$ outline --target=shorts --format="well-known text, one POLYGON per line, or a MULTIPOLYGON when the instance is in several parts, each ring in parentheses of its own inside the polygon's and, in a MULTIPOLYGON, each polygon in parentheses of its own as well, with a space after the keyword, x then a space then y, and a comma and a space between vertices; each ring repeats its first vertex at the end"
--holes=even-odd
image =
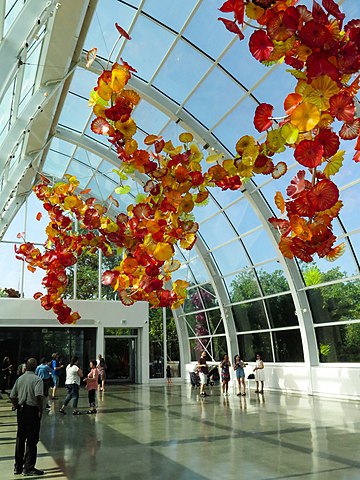
POLYGON ((245 377, 245 372, 243 368, 238 368, 236 371, 236 377, 237 379, 245 377))
POLYGON ((202 385, 206 385, 207 383, 207 375, 205 373, 201 372, 199 372, 200 384, 202 385))
POLYGON ((54 387, 58 387, 59 385, 59 376, 57 375, 53 375, 53 381, 54 387))

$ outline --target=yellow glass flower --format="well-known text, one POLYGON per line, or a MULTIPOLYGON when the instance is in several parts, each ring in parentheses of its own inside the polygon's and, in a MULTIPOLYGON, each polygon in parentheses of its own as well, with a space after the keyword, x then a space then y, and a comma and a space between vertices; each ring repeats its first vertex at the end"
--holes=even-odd
POLYGON ((297 56, 300 61, 304 61, 305 62, 310 54, 312 53, 312 49, 309 46, 305 45, 300 45, 297 49, 297 56))
POLYGON ((242 155, 242 163, 247 166, 251 167, 254 165, 255 161, 259 154, 259 150, 258 146, 254 145, 255 146, 249 146, 244 149, 242 155))
POLYGON ((120 68, 114 68, 111 73, 111 80, 110 85, 111 89, 115 92, 119 92, 123 89, 127 82, 130 77, 130 75, 127 69, 119 67, 120 68))
POLYGON ((139 103, 141 98, 138 93, 133 90, 129 90, 127 89, 122 91, 121 96, 134 106, 138 104, 139 103))
POLYGON ((153 253, 153 255, 157 260, 161 261, 165 261, 170 259, 174 253, 174 247, 168 243, 161 242, 157 244, 153 253))
POLYGON ((130 139, 136 132, 137 126, 136 128, 136 124, 133 119, 130 118, 130 119, 125 122, 121 122, 119 121, 115 122, 115 125, 116 129, 122 133, 126 139, 130 139))
POLYGON ((259 6, 258 6, 253 3, 247 3, 246 6, 246 16, 251 19, 256 20, 258 19, 264 14, 265 10, 259 6))
POLYGON ((312 130, 319 122, 321 117, 321 114, 319 110, 316 106, 312 104, 307 102, 303 102, 295 108, 290 117, 291 123, 297 127, 299 131, 304 132, 312 130))
POLYGON ((125 150, 126 154, 130 155, 135 152, 138 148, 138 144, 136 140, 134 139, 130 139, 132 140, 127 140, 125 144, 125 150))
POLYGON ((315 78, 310 84, 306 86, 302 95, 305 102, 308 102, 316 106, 320 111, 324 111, 330 109, 329 100, 333 95, 337 94, 340 90, 336 82, 326 75, 315 78))
POLYGON ((188 132, 184 132, 179 135, 179 138, 180 142, 184 143, 188 143, 193 141, 193 136, 192 134, 188 132))
POLYGON ((280 129, 273 129, 275 130, 268 131, 267 134, 266 144, 268 149, 272 152, 280 152, 285 150, 285 140, 281 134, 281 133, 280 129))
POLYGON ((239 155, 241 155, 245 148, 249 147, 250 146, 254 146, 256 143, 255 138, 251 136, 247 135, 241 137, 236 144, 236 150, 239 155))

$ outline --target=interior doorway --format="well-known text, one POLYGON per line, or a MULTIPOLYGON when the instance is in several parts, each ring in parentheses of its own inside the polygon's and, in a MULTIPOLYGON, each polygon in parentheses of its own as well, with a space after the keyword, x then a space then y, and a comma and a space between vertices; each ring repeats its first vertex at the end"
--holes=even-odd
POLYGON ((107 376, 107 381, 113 383, 136 383, 136 359, 137 337, 123 336, 125 337, 105 337, 105 357, 107 368, 106 374, 107 376))

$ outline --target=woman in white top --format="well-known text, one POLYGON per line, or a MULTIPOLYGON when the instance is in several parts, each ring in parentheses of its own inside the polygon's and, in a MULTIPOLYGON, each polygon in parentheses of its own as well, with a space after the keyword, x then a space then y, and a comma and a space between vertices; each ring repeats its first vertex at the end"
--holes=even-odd
POLYGON ((264 373, 264 364, 260 354, 258 352, 256 355, 256 365, 254 369, 255 375, 256 385, 256 389, 255 393, 263 393, 264 381, 265 380, 264 373), (261 382, 261 390, 259 390, 259 382, 261 382))
POLYGON ((83 371, 78 367, 79 359, 76 355, 71 360, 70 364, 66 368, 66 376, 65 385, 67 390, 67 394, 64 401, 62 406, 59 411, 59 412, 66 415, 65 408, 72 398, 73 400, 73 415, 79 415, 80 413, 77 409, 79 394, 79 390, 81 379, 83 376, 83 371))

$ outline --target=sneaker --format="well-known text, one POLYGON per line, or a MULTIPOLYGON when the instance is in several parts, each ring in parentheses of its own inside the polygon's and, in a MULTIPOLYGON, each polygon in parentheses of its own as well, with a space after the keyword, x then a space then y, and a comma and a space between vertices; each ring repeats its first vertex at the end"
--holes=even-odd
POLYGON ((65 415, 66 413, 64 409, 62 408, 60 408, 59 411, 61 414, 65 415))
POLYGON ((45 409, 46 408, 47 409, 51 409, 51 406, 50 405, 46 405, 45 409))
POLYGON ((14 469, 14 475, 19 475, 23 473, 23 468, 21 467, 17 467, 15 464, 14 469))
POLYGON ((37 476, 44 475, 44 471, 34 468, 26 472, 24 469, 23 474, 25 476, 37 476))

